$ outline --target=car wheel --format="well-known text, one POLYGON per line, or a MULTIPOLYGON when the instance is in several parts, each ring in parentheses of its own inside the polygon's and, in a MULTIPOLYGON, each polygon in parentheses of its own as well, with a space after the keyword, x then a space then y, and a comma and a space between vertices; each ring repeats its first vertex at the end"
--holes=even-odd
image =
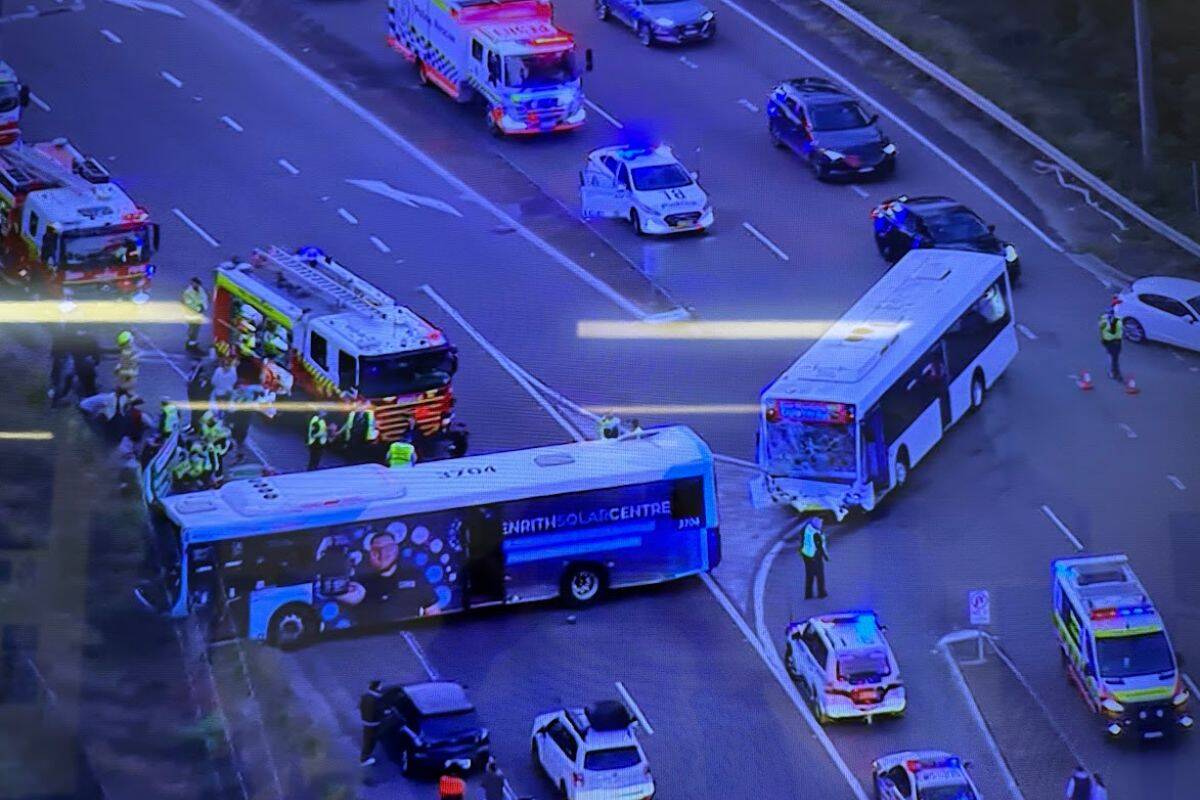
POLYGON ((268 628, 268 642, 285 650, 297 649, 309 643, 315 635, 317 624, 314 614, 308 606, 294 603, 280 608, 271 619, 268 628))
POLYGON ((610 12, 608 4, 602 0, 598 0, 595 4, 595 16, 601 21, 605 21, 609 18, 610 12))
POLYGON ((631 209, 630 214, 630 221, 634 228, 635 232, 638 236, 643 236, 647 235, 643 227, 639 214, 636 209, 631 209))
POLYGON ((637 28, 637 35, 639 40, 643 46, 648 47, 652 46, 654 43, 654 39, 653 34, 648 24, 644 23, 640 23, 637 28))
POLYGON ((604 578, 600 567, 589 564, 573 565, 564 573, 561 589, 562 595, 568 604, 575 606, 584 606, 593 602, 602 594, 604 586, 604 578))
POLYGON ((1123 338, 1134 343, 1143 343, 1146 339, 1145 329, 1137 319, 1131 317, 1126 317, 1123 321, 1123 338))
POLYGON ((896 490, 902 489, 908 482, 910 467, 907 450, 902 448, 897 457, 894 467, 894 480, 893 489, 896 490))
POLYGON ((970 407, 972 411, 978 410, 982 405, 984 400, 986 389, 986 385, 983 374, 980 370, 976 370, 972 378, 970 386, 970 407))

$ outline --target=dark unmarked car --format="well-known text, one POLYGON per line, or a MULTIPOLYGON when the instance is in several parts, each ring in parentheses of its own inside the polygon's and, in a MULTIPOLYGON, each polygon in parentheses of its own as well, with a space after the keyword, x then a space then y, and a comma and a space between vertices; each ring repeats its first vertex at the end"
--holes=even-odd
POLYGON ((788 80, 777 85, 769 95, 766 109, 769 133, 775 146, 790 148, 807 161, 818 179, 874 175, 882 177, 890 176, 895 170, 897 147, 876 127, 877 115, 868 116, 856 101, 830 81, 812 77, 788 80))
POLYGON ((715 13, 698 0, 595 0, 595 15, 603 21, 612 17, 632 28, 643 45, 648 46, 658 43, 681 43, 711 39, 716 33, 715 13))
POLYGON ((489 731, 481 726, 475 708, 460 685, 449 681, 432 681, 421 683, 389 687, 384 690, 381 705, 386 718, 383 728, 385 746, 404 774, 430 773, 456 767, 465 772, 482 767, 490 753, 489 731))
POLYGON ((986 224, 976 213, 951 198, 940 196, 909 197, 902 195, 883 202, 871 211, 876 245, 882 257, 890 263, 894 263, 912 249, 923 248, 957 249, 996 254, 1005 258, 1010 279, 1014 285, 1021 279, 1021 263, 1015 246, 996 238, 994 231, 996 226, 986 224))

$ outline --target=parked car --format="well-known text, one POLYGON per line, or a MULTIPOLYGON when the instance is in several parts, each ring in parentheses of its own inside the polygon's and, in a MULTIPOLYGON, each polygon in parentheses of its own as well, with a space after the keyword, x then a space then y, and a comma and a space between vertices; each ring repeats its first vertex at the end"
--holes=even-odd
POLYGON ((405 775, 436 772, 455 767, 465 772, 482 767, 490 754, 489 731, 481 725, 475 708, 460 685, 450 681, 431 681, 384 688, 381 706, 386 720, 383 734, 385 747, 405 775))
POLYGON ((1124 338, 1132 342, 1155 341, 1200 351, 1200 281, 1173 277, 1148 277, 1134 281, 1130 289, 1117 295, 1115 310, 1124 322, 1124 338))

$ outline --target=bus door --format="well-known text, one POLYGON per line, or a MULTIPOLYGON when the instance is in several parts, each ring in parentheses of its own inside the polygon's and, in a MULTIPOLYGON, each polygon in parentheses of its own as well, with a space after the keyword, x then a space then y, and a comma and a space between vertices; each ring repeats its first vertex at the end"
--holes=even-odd
POLYGON ((863 471, 867 479, 874 487, 877 498, 890 487, 890 474, 888 460, 888 446, 884 435, 883 414, 881 405, 875 405, 860 422, 863 453, 863 471))
POLYGON ((466 544, 466 587, 464 595, 464 606, 468 608, 472 606, 506 602, 505 576, 506 570, 506 560, 503 545, 503 530, 500 516, 496 507, 479 507, 471 511, 468 516, 466 544))

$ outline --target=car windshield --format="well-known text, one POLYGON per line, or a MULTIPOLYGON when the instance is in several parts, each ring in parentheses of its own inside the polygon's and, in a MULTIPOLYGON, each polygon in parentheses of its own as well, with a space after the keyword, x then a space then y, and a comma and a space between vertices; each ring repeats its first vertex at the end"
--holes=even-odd
POLYGON ((573 50, 559 50, 557 51, 505 57, 505 72, 507 85, 514 88, 533 89, 558 86, 573 81, 580 76, 573 50))
POLYGON ((879 649, 865 651, 856 651, 839 655, 837 664, 838 674, 841 679, 854 683, 876 683, 891 673, 889 662, 886 653, 879 649))
POLYGON ((584 768, 588 770, 599 771, 622 769, 638 765, 641 760, 640 755, 636 747, 629 746, 588 751, 585 756, 584 768))
POLYGON ((812 129, 816 131, 835 131, 846 130, 864 127, 870 124, 869 120, 860 107, 855 102, 848 101, 836 103, 831 103, 813 106, 809 110, 809 116, 812 129))
POLYGON ((70 233, 65 236, 63 244, 63 258, 65 266, 96 267, 115 266, 144 263, 152 253, 152 239, 148 225, 99 233, 70 233))
POLYGON ((963 207, 958 207, 932 212, 923 216, 923 221, 929 233, 935 241, 947 243, 958 242, 969 242, 988 236, 989 232, 984 224, 975 214, 963 207))
POLYGON ((20 97, 20 90, 18 84, 11 82, 0 83, 0 113, 10 112, 18 108, 20 97))
POLYGON ((419 724, 420 732, 425 738, 435 741, 449 739, 476 732, 480 727, 477 715, 474 709, 456 713, 430 716, 422 719, 419 724))
POLYGON ((1172 652, 1165 633, 1159 631, 1141 635, 1097 638, 1096 645, 1099 673, 1102 678, 1122 678, 1163 673, 1173 671, 1175 667, 1172 652))
POLYGON ((934 786, 922 788, 918 792, 918 800, 976 800, 977 796, 971 788, 964 784, 951 784, 934 786))
POLYGON ((640 191, 662 190, 687 186, 693 183, 691 176, 679 163, 634 168, 632 172, 634 188, 640 191))
POLYGON ((457 367, 457 356, 449 347, 438 350, 387 356, 365 356, 360 359, 360 382, 359 391, 364 397, 377 398, 423 391, 439 388, 449 383, 457 367))

